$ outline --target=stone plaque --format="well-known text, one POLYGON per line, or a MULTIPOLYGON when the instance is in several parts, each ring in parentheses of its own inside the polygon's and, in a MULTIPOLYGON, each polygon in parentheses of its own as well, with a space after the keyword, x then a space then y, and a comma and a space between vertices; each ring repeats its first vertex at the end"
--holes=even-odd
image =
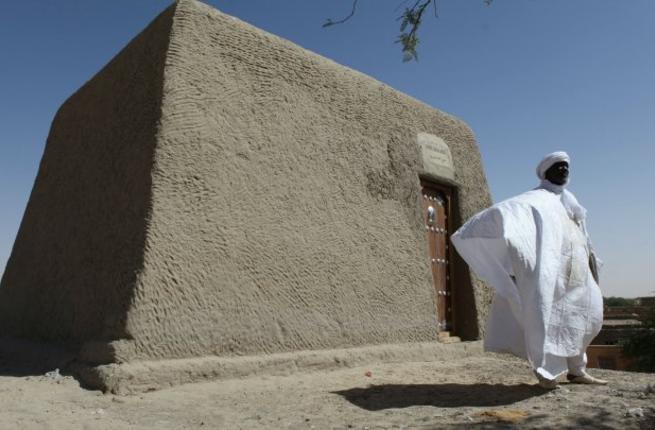
POLYGON ((423 168, 425 173, 432 174, 447 179, 454 180, 454 168, 450 150, 446 143, 441 138, 431 134, 425 133, 418 133, 417 138, 417 142, 421 150, 423 162, 423 168))

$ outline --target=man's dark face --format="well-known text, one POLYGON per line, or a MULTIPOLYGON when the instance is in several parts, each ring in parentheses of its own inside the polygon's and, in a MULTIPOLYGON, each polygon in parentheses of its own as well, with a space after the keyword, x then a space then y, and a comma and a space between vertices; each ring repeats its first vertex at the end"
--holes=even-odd
POLYGON ((545 172, 545 178, 552 183, 556 185, 564 185, 567 183, 569 175, 569 163, 562 161, 554 164, 545 172))

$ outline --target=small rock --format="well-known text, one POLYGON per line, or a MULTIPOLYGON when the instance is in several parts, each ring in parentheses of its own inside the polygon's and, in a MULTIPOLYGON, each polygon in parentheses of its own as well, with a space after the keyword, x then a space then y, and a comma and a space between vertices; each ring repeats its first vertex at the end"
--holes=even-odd
POLYGON ((112 402, 119 403, 125 403, 125 400, 122 399, 118 397, 113 396, 115 397, 112 397, 112 402))
POLYGON ((98 409, 92 412, 93 415, 97 415, 102 416, 106 414, 106 411, 102 409, 98 409))
POLYGON ((61 377, 58 367, 55 370, 48 372, 45 373, 45 377, 56 381, 60 379, 61 377))
POLYGON ((626 412, 626 416, 641 418, 644 416, 644 413, 642 408, 638 407, 639 408, 631 408, 626 412))
POLYGON ((646 385, 645 394, 655 394, 655 383, 651 384, 646 385))
POLYGON ((369 371, 366 371, 365 374, 366 377, 372 377, 372 373, 369 369, 369 371))

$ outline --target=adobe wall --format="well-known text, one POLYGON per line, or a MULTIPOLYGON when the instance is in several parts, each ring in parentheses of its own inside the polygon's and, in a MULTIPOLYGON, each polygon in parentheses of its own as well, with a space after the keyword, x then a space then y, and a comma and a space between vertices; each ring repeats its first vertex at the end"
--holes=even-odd
POLYGON ((143 266, 143 254, 151 201, 151 175, 162 96, 164 61, 168 45, 174 8, 168 8, 97 74, 62 105, 54 118, 34 186, 9 260, 0 285, 0 336, 13 336, 75 344, 90 340, 112 340, 126 337, 125 322, 137 277, 143 266))
MULTIPOLYGON (((491 203, 475 138, 464 122, 400 93, 387 86, 193 0, 183 0, 171 6, 111 62, 62 106, 54 121, 34 189, 0 288, 0 334, 82 344, 81 359, 94 363, 215 355, 228 356, 436 340, 437 317, 420 208, 418 132, 442 137, 451 150, 455 170, 456 224, 491 203)), ((488 291, 472 278, 462 261, 456 261, 459 324, 468 337, 478 337, 489 302, 488 291)))
MULTIPOLYGON (((144 269, 127 327, 135 341, 133 357, 177 357, 212 354, 235 355, 436 339, 435 305, 419 203, 419 157, 415 139, 419 131, 438 135, 450 145, 457 173, 459 217, 464 219, 490 203, 477 145, 469 128, 464 123, 400 93, 383 84, 192 0, 177 4, 165 76, 161 135, 157 150, 153 180, 153 216, 147 239, 144 269)), ((484 297, 475 297, 469 285, 468 319, 478 319, 476 308, 484 308, 484 297)))

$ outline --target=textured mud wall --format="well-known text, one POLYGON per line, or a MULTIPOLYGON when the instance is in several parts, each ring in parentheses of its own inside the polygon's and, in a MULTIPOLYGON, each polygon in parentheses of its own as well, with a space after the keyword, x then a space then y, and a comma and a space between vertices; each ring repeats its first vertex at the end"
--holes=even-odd
MULTIPOLYGON (((225 356, 400 342, 436 340, 437 319, 420 208, 418 131, 438 135, 450 146, 455 166, 457 187, 456 219, 462 220, 491 203, 472 131, 464 123, 375 81, 192 0, 182 0, 170 7, 96 76, 65 103, 55 118, 34 189, 0 288, 0 334, 83 342, 82 359, 98 363, 154 358, 175 358, 215 354, 225 356)), ((458 325, 475 338, 489 299, 481 286, 472 287, 469 272, 460 260, 457 264, 458 325)))
POLYGON ((138 273, 142 266, 151 191, 151 173, 162 94, 164 60, 169 38, 173 9, 169 9, 158 18, 99 73, 62 105, 53 122, 39 170, 15 244, 0 286, 0 335, 80 342, 92 339, 115 339, 125 336, 125 319, 138 273))
MULTIPOLYGON (((462 122, 401 94, 384 85, 194 1, 180 1, 175 14, 165 76, 161 134, 153 174, 153 216, 146 242, 144 268, 127 328, 134 341, 126 355, 132 358, 193 356, 209 354, 230 355, 436 339, 436 320, 434 298, 419 207, 417 131, 437 134, 451 146, 459 180, 462 218, 488 204, 487 189, 473 135, 462 122)), ((476 309, 467 309, 474 319, 476 309)))

